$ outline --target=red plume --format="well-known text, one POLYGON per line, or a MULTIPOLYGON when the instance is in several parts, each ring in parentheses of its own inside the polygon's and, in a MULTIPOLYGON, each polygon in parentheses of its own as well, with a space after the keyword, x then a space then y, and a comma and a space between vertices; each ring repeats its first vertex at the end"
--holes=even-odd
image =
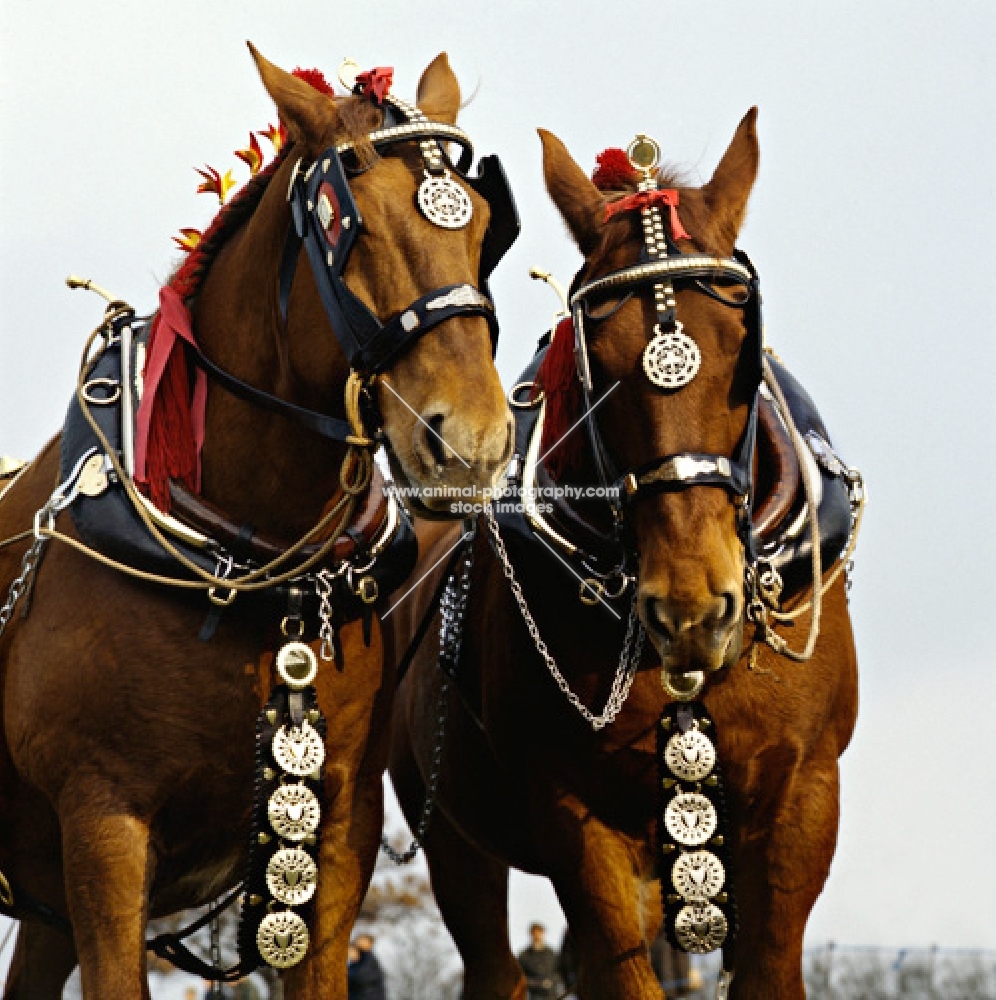
POLYGON ((636 183, 639 178, 636 169, 632 166, 626 153, 621 148, 609 148, 597 155, 596 160, 598 165, 592 176, 593 183, 601 190, 616 190, 623 189, 636 183))
POLYGON ((294 70, 292 75, 306 82, 316 90, 328 96, 334 96, 334 87, 327 80, 322 71, 316 68, 306 69, 298 67, 294 70))

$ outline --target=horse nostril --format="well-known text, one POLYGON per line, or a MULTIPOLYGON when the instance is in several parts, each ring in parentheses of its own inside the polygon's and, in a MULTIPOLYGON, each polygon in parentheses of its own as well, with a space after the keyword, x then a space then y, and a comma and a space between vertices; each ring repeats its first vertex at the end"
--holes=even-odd
POLYGON ((646 618, 647 624, 650 629, 669 642, 673 641, 677 631, 673 622, 666 612, 664 602, 651 597, 646 600, 646 618))
POLYGON ((443 414, 435 414, 425 419, 425 425, 423 429, 425 442, 428 451, 437 466, 445 466, 448 461, 450 451, 444 442, 442 431, 445 418, 443 414))
POLYGON ((717 623, 721 627, 728 627, 734 623, 738 615, 738 602, 736 594, 732 592, 727 592, 721 595, 722 606, 722 610, 717 623))

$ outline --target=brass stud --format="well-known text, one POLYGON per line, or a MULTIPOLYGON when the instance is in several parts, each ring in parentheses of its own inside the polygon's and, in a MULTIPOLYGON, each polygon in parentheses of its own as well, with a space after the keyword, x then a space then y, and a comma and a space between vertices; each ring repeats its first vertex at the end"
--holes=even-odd
POLYGON ((249 906, 258 906, 264 901, 264 897, 258 894, 251 894, 248 899, 249 906))
POLYGON ((271 837, 268 833, 264 832, 260 832, 257 837, 258 843, 263 845, 267 844, 271 841, 271 837))
POLYGON ((662 851, 665 853, 670 853, 674 852, 676 848, 674 844, 668 843, 662 845, 662 851))
POLYGON ((276 723, 277 719, 277 713, 276 709, 270 708, 272 709, 267 709, 265 715, 268 723, 272 725, 276 723))
POLYGON ((713 846, 719 847, 723 846, 725 842, 724 837, 720 835, 713 838, 711 842, 713 846))
POLYGON ((307 714, 308 721, 313 724, 318 722, 320 718, 320 713, 318 709, 311 709, 307 714))
POLYGON ((277 773, 273 768, 266 767, 263 772, 264 780, 271 781, 275 779, 277 773))

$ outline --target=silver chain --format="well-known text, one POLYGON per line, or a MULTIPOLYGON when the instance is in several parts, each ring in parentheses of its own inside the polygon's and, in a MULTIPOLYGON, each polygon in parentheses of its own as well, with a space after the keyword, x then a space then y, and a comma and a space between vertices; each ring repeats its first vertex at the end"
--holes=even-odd
POLYGON ((485 508, 485 515, 503 571, 521 613, 528 632, 554 681, 570 703, 592 727, 597 732, 614 722, 628 697, 642 656, 645 633, 638 619, 635 590, 627 625, 627 629, 610 693, 601 714, 597 715, 587 708, 571 688, 541 636, 516 576, 495 518, 492 505, 488 503, 485 508))
POLYGON ((43 537, 36 537, 31 546, 27 549, 22 558, 20 575, 10 585, 6 602, 0 608, 0 636, 2 636, 12 616, 18 602, 28 588, 32 577, 36 570, 46 543, 47 539, 43 537))
POLYGON ((441 770, 446 730, 448 697, 452 678, 458 666, 462 644, 464 620, 469 598, 473 560, 473 533, 467 539, 460 572, 451 575, 440 601, 441 622, 439 636, 439 656, 442 679, 437 707, 437 716, 430 772, 421 814, 409 846, 401 853, 382 836, 382 850, 397 866, 408 864, 417 856, 427 834, 436 798, 441 770))
POLYGON ((335 575, 326 570, 321 570, 316 576, 315 580, 316 588, 320 601, 319 615, 320 619, 320 636, 321 640, 320 655, 323 661, 333 661, 335 652, 334 641, 333 608, 332 600, 335 575))

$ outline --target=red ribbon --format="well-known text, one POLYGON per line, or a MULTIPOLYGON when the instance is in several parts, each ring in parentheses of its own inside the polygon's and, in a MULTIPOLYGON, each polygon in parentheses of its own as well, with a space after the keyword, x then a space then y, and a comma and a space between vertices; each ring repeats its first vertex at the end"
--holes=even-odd
POLYGON ((670 215, 671 235, 674 240, 691 238, 682 225, 677 209, 679 202, 679 192, 675 189, 659 189, 636 193, 610 203, 605 208, 605 221, 609 220, 618 214, 655 205, 665 205, 670 209, 670 215))
POLYGON ((385 96, 391 88, 393 80, 393 67, 376 67, 373 69, 359 73, 356 77, 356 84, 359 88, 361 94, 372 97, 378 103, 382 102, 385 96))
MULTIPOLYGON (((136 419, 135 454, 135 478, 142 483, 148 482, 147 460, 150 430, 159 395, 160 384, 174 350, 182 349, 181 340, 196 347, 189 311, 180 295, 171 286, 164 286, 159 293, 160 307, 148 357, 146 361, 142 396, 136 419)), ((204 439, 205 411, 207 384, 204 372, 198 368, 194 380, 194 386, 190 408, 190 418, 196 466, 193 486, 198 491, 200 484, 200 454, 204 439)))

